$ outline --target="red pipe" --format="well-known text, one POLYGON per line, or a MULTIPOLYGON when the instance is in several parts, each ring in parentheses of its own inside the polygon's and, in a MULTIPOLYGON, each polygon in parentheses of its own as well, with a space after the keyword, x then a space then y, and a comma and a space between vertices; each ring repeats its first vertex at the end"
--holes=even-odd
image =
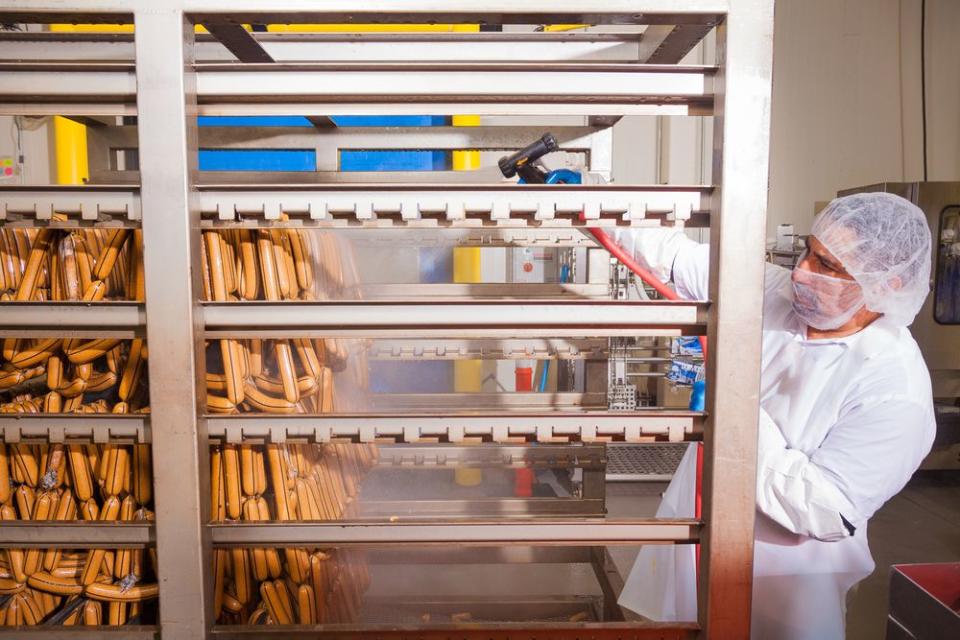
MULTIPOLYGON (((660 295, 669 300, 680 300, 678 294, 672 289, 660 281, 657 277, 634 260, 601 229, 597 228, 587 227, 587 229, 604 248, 644 282, 656 290, 660 295)), ((705 360, 707 356, 707 336, 699 336, 699 340, 705 360)))

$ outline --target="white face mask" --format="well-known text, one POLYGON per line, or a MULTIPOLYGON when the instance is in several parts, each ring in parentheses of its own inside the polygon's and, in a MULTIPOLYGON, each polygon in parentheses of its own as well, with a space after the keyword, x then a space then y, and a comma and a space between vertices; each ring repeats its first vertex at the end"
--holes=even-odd
POLYGON ((864 304, 862 289, 856 281, 837 278, 816 273, 800 268, 795 268, 792 275, 792 282, 794 295, 793 310, 807 326, 822 330, 831 330, 839 328, 849 321, 864 304))

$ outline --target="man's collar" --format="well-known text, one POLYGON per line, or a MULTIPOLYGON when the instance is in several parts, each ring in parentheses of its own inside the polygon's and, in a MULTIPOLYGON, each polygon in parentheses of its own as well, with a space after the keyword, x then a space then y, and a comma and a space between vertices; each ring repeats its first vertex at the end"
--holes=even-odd
POLYGON ((795 313, 791 313, 791 317, 787 327, 796 340, 802 344, 813 346, 836 344, 844 345, 865 359, 872 358, 887 348, 898 339, 900 329, 886 318, 882 316, 858 332, 844 337, 832 338, 806 339, 806 326, 795 313))

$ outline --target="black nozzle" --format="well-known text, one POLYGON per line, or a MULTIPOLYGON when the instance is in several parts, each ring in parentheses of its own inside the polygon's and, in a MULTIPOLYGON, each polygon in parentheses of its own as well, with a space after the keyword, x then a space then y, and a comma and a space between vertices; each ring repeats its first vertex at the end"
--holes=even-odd
POLYGON ((514 176, 524 167, 530 165, 543 156, 551 152, 556 151, 559 147, 556 140, 552 134, 546 133, 540 139, 511 155, 502 157, 498 163, 500 169, 504 177, 510 178, 514 176))

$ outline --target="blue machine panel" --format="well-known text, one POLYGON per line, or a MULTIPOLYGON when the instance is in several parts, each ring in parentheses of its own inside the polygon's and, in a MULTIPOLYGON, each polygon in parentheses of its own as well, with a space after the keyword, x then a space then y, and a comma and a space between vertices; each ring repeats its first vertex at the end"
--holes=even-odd
POLYGON ((312 149, 201 149, 199 153, 199 170, 204 171, 291 171, 316 172, 316 152, 312 149))
POLYGON ((445 151, 399 150, 342 150, 339 155, 340 167, 341 171, 361 172, 366 171, 423 171, 446 170, 450 169, 450 154, 445 151))

